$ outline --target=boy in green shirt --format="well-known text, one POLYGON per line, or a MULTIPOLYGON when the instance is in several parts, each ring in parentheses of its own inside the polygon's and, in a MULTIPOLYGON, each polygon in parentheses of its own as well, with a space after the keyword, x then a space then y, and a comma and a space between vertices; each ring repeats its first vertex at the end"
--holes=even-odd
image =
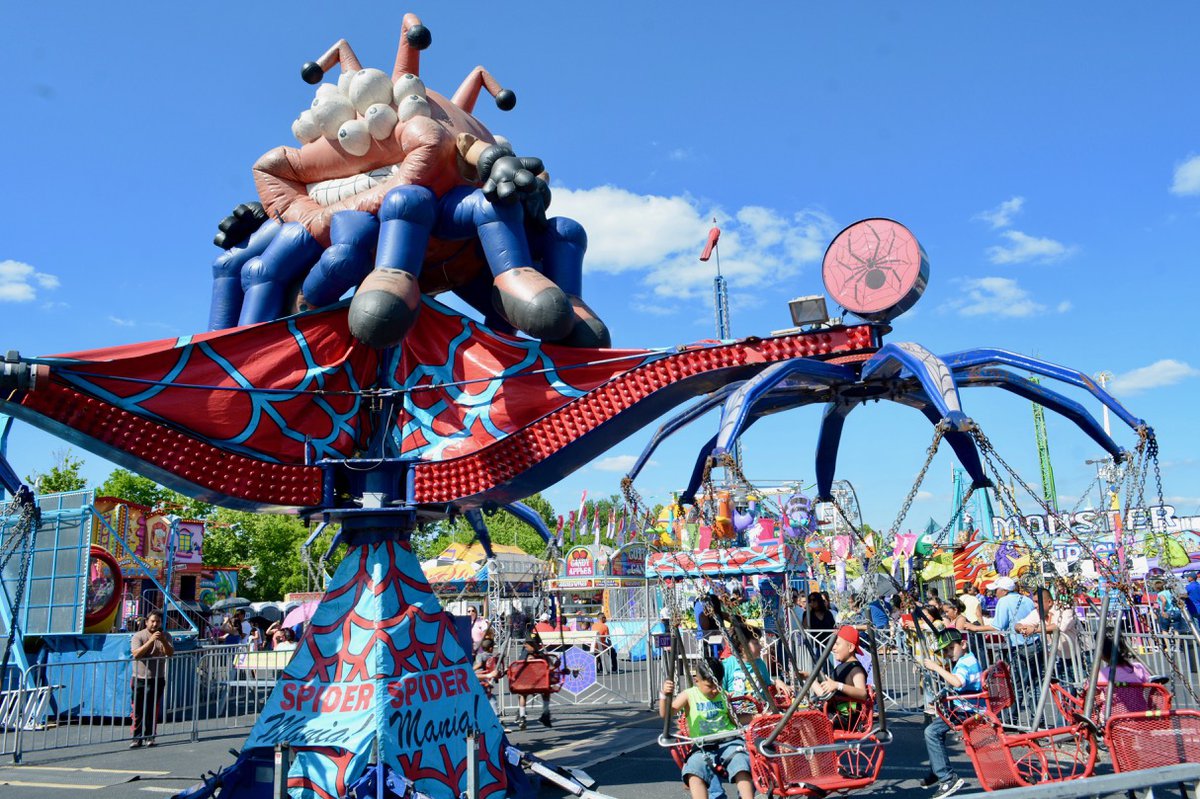
MULTIPOLYGON (((697 738, 738 729, 727 699, 707 664, 701 661, 690 662, 692 686, 673 698, 668 709, 668 697, 674 693, 675 685, 671 679, 664 681, 659 703, 660 718, 670 713, 683 711, 687 720, 689 737, 697 738)), ((743 740, 739 736, 698 745, 687 759, 682 771, 682 777, 692 799, 707 799, 710 783, 716 780, 715 768, 717 762, 722 764, 736 786, 740 799, 753 799, 753 789, 750 772, 750 764, 743 740)))

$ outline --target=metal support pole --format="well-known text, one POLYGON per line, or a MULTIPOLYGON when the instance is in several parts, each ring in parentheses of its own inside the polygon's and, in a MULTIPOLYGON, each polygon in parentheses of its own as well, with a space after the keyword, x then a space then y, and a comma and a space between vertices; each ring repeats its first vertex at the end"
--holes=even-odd
POLYGON ((1095 656, 1093 661, 1082 713, 1084 719, 1090 720, 1094 705, 1097 682, 1101 663, 1100 656, 1101 648, 1107 635, 1107 621, 1109 608, 1112 597, 1112 593, 1106 593, 1101 606, 1095 650, 1095 656))
POLYGON ((478 745, 477 745, 479 730, 472 729, 467 732, 466 739, 466 759, 467 783, 465 799, 478 799, 479 791, 478 745))
POLYGON ((1058 658, 1059 653, 1058 649, 1062 633, 1061 627, 1056 627, 1052 640, 1050 649, 1041 686, 1038 702, 1031 721, 1032 729, 1038 729, 1044 713, 1046 703, 1058 658))
POLYGON ((1120 647, 1121 625, 1119 621, 1114 627, 1112 641, 1112 654, 1108 666, 1108 679, 1104 710, 1102 718, 1106 720, 1110 717, 1116 682, 1116 662, 1120 656, 1120 647))
POLYGON ((290 769, 290 745, 286 742, 282 742, 276 745, 274 753, 274 774, 272 794, 273 799, 288 799, 288 773, 290 769))
MULTIPOLYGON (((649 577, 644 582, 645 592, 644 604, 646 617, 645 659, 646 689, 647 702, 650 709, 655 710, 657 705, 654 681, 654 664, 653 649, 651 637, 652 623, 653 594, 649 577)), ((634 662, 632 646, 630 652, 630 665, 632 670, 634 662)))

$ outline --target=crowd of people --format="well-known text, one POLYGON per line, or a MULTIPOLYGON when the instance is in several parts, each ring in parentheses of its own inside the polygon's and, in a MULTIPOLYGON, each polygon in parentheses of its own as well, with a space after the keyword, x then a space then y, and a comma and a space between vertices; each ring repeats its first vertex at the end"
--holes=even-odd
MULTIPOLYGON (((869 696, 871 662, 862 649, 866 643, 919 664, 925 701, 924 738, 930 770, 922 782, 935 799, 944 799, 961 790, 967 781, 951 767, 948 743, 952 726, 943 715, 978 712, 985 706, 978 696, 986 667, 1001 659, 1009 666, 1018 712, 1032 720, 1048 668, 1062 685, 1077 688, 1081 702, 1093 656, 1099 661, 1099 683, 1149 683, 1154 677, 1126 643, 1105 637, 1094 654, 1091 631, 1084 635, 1084 619, 1096 601, 1077 594, 1066 581, 1025 592, 1012 577, 999 576, 980 587, 969 585, 963 592, 943 599, 936 588, 866 600, 844 595, 839 609, 825 592, 798 594, 786 610, 784 628, 803 632, 793 642, 806 642, 813 660, 819 660, 821 647, 833 638, 828 662, 818 664, 824 676, 812 683, 811 693, 819 698, 835 729, 855 729, 854 720, 869 696), (945 703, 941 715, 934 708, 935 700, 945 703)), ((749 722, 753 713, 739 707, 738 697, 753 693, 746 670, 754 672, 758 689, 781 691, 780 674, 788 674, 795 685, 809 674, 790 668, 788 646, 770 646, 775 634, 752 631, 735 615, 725 628, 708 607, 719 602, 734 608, 743 598, 733 591, 721 600, 711 597, 696 600, 700 656, 687 661, 692 685, 677 694, 675 681, 669 677, 662 685, 659 714, 683 713, 690 737, 708 736, 716 740, 693 748, 681 776, 694 799, 707 795, 720 766, 742 796, 749 787, 749 765, 742 737, 721 738, 749 722), (761 654, 764 641, 775 658, 770 664, 761 654)), ((1141 602, 1113 601, 1120 627, 1146 635, 1191 633, 1193 622, 1200 626, 1200 580, 1191 572, 1174 591, 1162 580, 1150 580, 1142 586, 1141 602)), ((1196 641, 1181 636, 1168 646, 1176 653, 1189 651, 1196 641)))

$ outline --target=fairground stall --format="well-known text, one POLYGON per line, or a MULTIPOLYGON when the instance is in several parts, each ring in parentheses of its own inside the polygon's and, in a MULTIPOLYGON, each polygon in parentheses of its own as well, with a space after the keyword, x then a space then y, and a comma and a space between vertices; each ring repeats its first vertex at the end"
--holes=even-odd
MULTIPOLYGON (((701 595, 716 592, 725 595, 736 584, 746 595, 756 595, 744 604, 746 621, 753 627, 759 626, 775 640, 788 633, 782 598, 791 592, 790 585, 807 580, 808 569, 802 548, 788 539, 746 547, 660 552, 650 555, 647 564, 647 577, 660 583, 660 607, 667 611, 673 604, 685 627, 694 630, 696 634, 683 636, 684 645, 690 655, 698 655, 700 643, 699 621, 692 608, 701 595)), ((721 645, 718 633, 712 644, 721 645)))
MULTIPOLYGON (((573 547, 555 562, 555 576, 544 581, 544 591, 536 607, 532 626, 548 651, 559 657, 565 675, 554 696, 554 702, 578 705, 639 702, 651 695, 651 670, 645 666, 645 642, 657 617, 657 602, 646 577, 645 567, 648 547, 640 541, 614 549, 600 545, 573 547)), ((508 655, 510 661, 520 656, 521 640, 515 639, 508 655)), ((508 694, 505 686, 504 707, 515 706, 517 698, 508 694)))

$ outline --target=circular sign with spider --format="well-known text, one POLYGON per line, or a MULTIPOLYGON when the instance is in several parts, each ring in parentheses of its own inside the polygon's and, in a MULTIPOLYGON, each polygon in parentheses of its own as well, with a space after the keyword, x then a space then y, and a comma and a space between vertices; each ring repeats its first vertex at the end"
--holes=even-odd
POLYGON ((849 311, 871 322, 887 322, 911 308, 921 296, 928 282, 929 266, 927 255, 912 233, 898 222, 881 217, 859 221, 842 230, 829 245, 823 260, 823 281, 828 292, 835 301, 849 311))

